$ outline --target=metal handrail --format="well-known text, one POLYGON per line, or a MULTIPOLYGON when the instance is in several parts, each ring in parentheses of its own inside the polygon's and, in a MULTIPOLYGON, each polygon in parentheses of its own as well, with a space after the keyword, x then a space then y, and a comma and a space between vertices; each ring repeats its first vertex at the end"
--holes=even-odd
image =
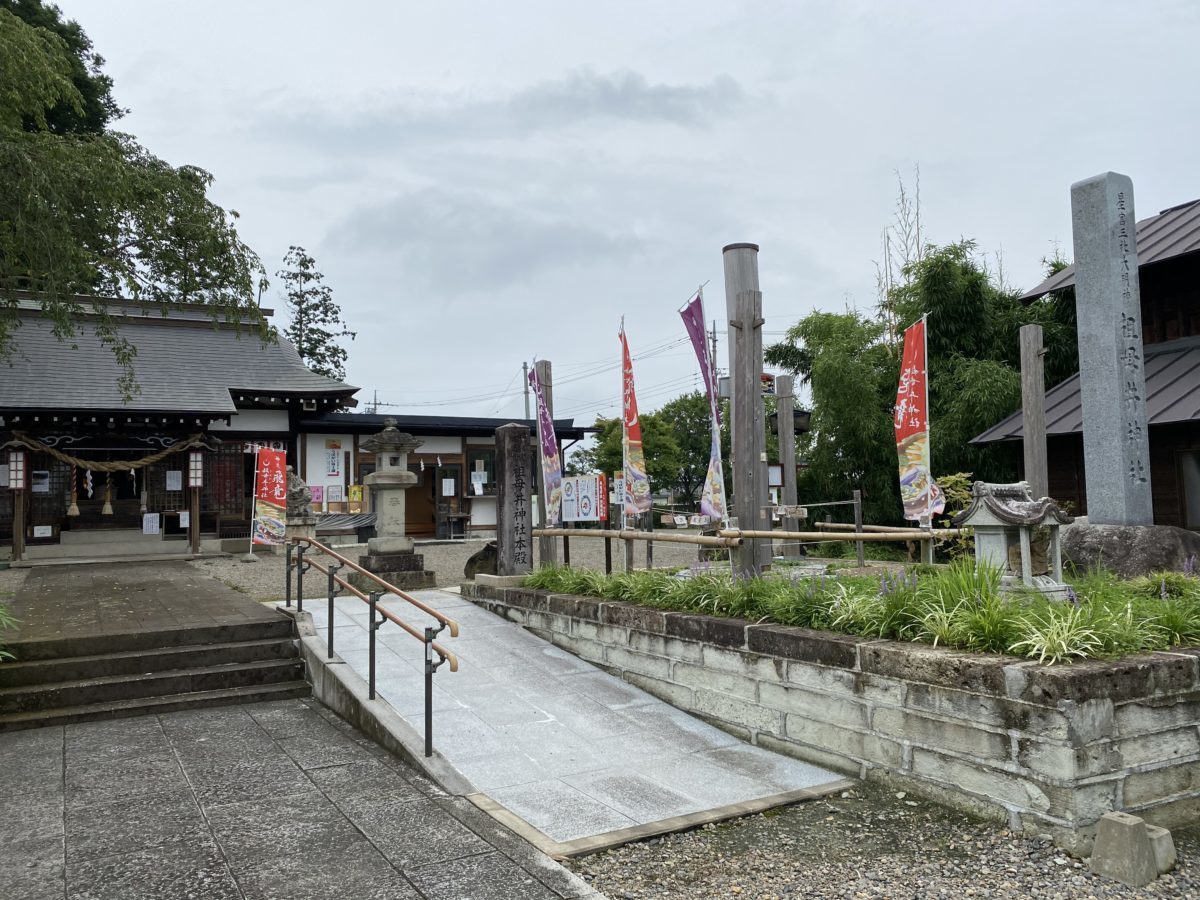
MULTIPOLYGON (((369 596, 326 568, 316 561, 308 560, 309 565, 326 575, 332 575, 335 582, 343 589, 369 604, 371 600, 369 596)), ((422 633, 385 608, 378 608, 378 613, 401 628, 416 639, 424 642, 424 637, 422 633)), ((451 672, 458 672, 458 661, 456 655, 436 642, 432 642, 432 647, 449 665, 451 672)), ((451 637, 455 636, 452 632, 451 637)))
POLYGON ((450 637, 458 637, 459 625, 453 620, 415 598, 344 556, 334 551, 329 547, 311 538, 295 538, 292 542, 307 544, 315 548, 377 584, 384 591, 399 597, 434 618, 450 629, 450 637))
POLYGON ((447 662, 451 672, 458 672, 458 657, 433 639, 447 628, 452 638, 459 635, 458 623, 314 539, 304 537, 290 539, 286 545, 287 566, 286 573, 285 606, 291 607, 293 568, 296 580, 297 612, 303 612, 303 575, 312 567, 326 576, 328 609, 327 634, 327 652, 330 659, 334 657, 334 636, 335 598, 343 589, 369 604, 368 694, 370 700, 376 699, 376 631, 388 620, 423 643, 425 648, 425 757, 432 756, 432 678, 438 668, 447 662), (423 633, 389 610, 378 606, 383 595, 394 595, 437 620, 437 626, 424 628, 423 633), (352 585, 337 573, 346 566, 380 588, 367 593, 352 585), (326 565, 305 557, 306 547, 324 554, 334 561, 326 565))

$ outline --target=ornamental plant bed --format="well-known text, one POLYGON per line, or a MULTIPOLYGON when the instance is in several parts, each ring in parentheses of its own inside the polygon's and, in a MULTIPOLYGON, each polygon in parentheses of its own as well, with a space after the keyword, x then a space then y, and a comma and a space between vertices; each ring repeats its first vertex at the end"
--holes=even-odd
POLYGON ((682 572, 642 571, 610 575, 561 567, 544 567, 525 578, 527 588, 633 603, 658 609, 789 625, 861 637, 917 642, 975 652, 1028 658, 1050 665, 1085 659, 1112 659, 1200 644, 1200 579, 1192 572, 1162 572, 1127 581, 1100 570, 1072 579, 1069 601, 1053 601, 1032 593, 1001 594, 999 570, 960 560, 944 570, 918 566, 877 577, 780 573, 737 583, 728 574, 710 568, 682 572))

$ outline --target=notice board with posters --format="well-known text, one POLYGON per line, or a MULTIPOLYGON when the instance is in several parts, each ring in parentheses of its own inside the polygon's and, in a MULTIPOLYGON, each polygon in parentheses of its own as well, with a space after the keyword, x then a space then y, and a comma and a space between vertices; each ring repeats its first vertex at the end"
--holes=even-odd
POLYGON ((604 474, 592 474, 579 476, 564 476, 562 480, 562 521, 567 522, 605 522, 608 514, 608 497, 607 480, 604 474))

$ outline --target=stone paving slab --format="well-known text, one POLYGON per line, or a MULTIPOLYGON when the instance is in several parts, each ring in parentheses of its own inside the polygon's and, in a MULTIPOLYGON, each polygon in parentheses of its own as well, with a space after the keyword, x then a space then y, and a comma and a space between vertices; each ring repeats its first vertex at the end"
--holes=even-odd
POLYGON ((29 641, 54 640, 128 634, 184 628, 278 621, 278 614, 183 562, 156 561, 151 564, 113 563, 31 570, 9 604, 11 614, 19 620, 16 629, 5 633, 5 643, 11 645, 29 641))
MULTIPOLYGON (((414 592, 415 597, 459 622, 460 638, 450 639, 445 631, 438 640, 459 657, 460 671, 453 673, 444 665, 435 676, 433 733, 435 749, 488 799, 483 808, 496 808, 532 828, 540 846, 555 853, 570 853, 575 846, 601 847, 604 835, 652 833, 657 822, 720 818, 720 809, 757 809, 811 795, 814 789, 844 783, 841 776, 752 745, 683 712, 454 594, 436 590, 414 592)), ((377 690, 417 731, 423 733, 423 644, 387 623, 377 633, 377 690)), ((365 680, 368 669, 368 609, 357 597, 336 598, 333 621, 335 652, 365 680)), ((424 627, 430 618, 396 597, 380 603, 408 622, 424 627)), ((305 602, 322 640, 327 639, 328 604, 305 602)))
POLYGON ((452 797, 312 700, 290 700, 70 725, 0 734, 0 897, 27 900, 177 900, 184 899, 438 900, 496 898, 551 900, 600 897, 587 885, 462 798, 452 797))

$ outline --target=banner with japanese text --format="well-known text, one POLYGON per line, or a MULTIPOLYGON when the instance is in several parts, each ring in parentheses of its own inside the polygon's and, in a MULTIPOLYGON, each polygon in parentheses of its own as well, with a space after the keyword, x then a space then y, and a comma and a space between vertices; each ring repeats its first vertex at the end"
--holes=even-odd
POLYGON ((709 403, 711 436, 710 459, 706 478, 701 492, 700 505, 701 513, 717 523, 726 519, 726 507, 720 437, 720 417, 715 366, 715 361, 711 359, 705 331, 702 295, 698 292, 696 296, 679 311, 698 359, 709 403))
POLYGON ((624 466, 624 517, 631 517, 651 510, 651 489, 647 471, 642 443, 642 436, 634 383, 632 363, 623 324, 620 333, 623 357, 623 398, 622 443, 624 466))
POLYGON ((546 521, 543 527, 558 527, 561 521, 561 493, 562 471, 554 425, 546 405, 543 391, 535 368, 531 368, 528 376, 536 399, 542 473, 543 492, 546 508, 546 521))
POLYGON ((899 467, 900 491, 906 519, 928 522, 932 515, 944 512, 944 496, 933 479, 931 471, 928 407, 928 390, 926 348, 926 321, 923 317, 905 331, 901 368, 894 415, 894 421, 899 467))
POLYGON ((258 545, 273 545, 284 544, 286 537, 287 482, 286 461, 286 452, 259 447, 255 457, 255 508, 252 532, 252 543, 258 545))

